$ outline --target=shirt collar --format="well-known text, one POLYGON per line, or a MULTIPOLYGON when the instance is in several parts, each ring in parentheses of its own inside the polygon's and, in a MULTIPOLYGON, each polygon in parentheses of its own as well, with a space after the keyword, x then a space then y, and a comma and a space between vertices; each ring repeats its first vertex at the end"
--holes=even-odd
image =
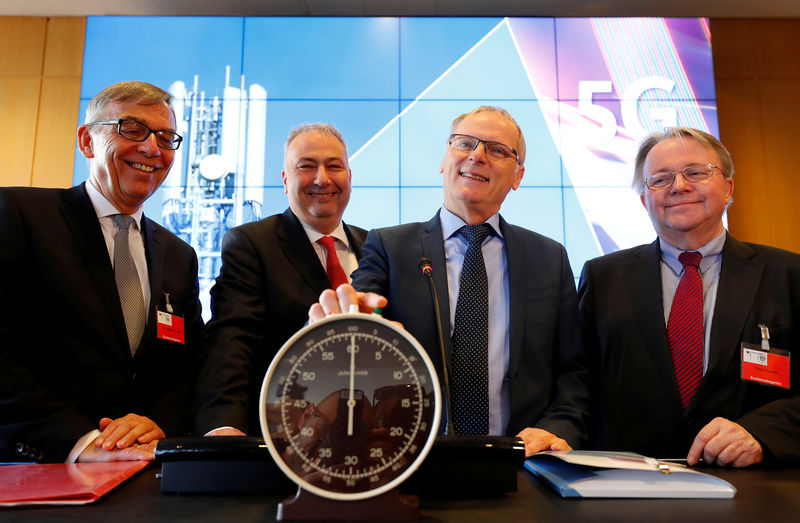
POLYGON ((335 229, 329 234, 322 234, 311 226, 306 223, 298 217, 298 219, 303 227, 308 237, 310 242, 315 243, 324 236, 331 236, 340 241, 348 248, 350 247, 348 238, 343 226, 343 222, 340 221, 335 229))
MULTIPOLYGON (((445 240, 456 234, 459 229, 467 224, 462 219, 451 212, 442 205, 440 212, 440 221, 442 226, 443 236, 445 240)), ((484 222, 492 227, 494 234, 501 238, 503 237, 501 232, 500 223, 500 217, 499 213, 496 213, 484 222)))
MULTIPOLYGON (((695 251, 702 253, 702 258, 699 266, 699 270, 702 274, 710 267, 720 259, 726 236, 727 231, 723 229, 722 233, 695 251)), ((659 237, 659 243, 661 254, 661 259, 676 275, 680 275, 683 271, 683 266, 678 257, 684 251, 673 245, 659 237)))
MULTIPOLYGON (((98 218, 109 217, 116 214, 122 214, 88 179, 85 184, 86 190, 98 218)), ((131 215, 135 220, 137 228, 141 229, 141 219, 143 215, 143 209, 140 207, 135 213, 131 215)))

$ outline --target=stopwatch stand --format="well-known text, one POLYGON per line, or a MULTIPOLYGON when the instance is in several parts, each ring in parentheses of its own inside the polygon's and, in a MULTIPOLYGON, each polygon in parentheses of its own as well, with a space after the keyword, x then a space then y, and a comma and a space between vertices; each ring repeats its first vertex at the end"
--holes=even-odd
POLYGON ((403 494, 396 488, 378 496, 362 500, 350 501, 339 501, 320 497, 299 487, 297 493, 293 498, 288 498, 278 505, 277 520, 412 520, 419 519, 419 496, 403 494))

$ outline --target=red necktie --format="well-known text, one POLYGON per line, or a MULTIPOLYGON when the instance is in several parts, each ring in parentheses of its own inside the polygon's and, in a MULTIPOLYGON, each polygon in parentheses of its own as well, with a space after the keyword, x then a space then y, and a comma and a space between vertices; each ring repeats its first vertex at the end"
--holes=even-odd
POLYGON ((702 256, 699 252, 684 252, 679 255, 679 260, 684 266, 684 273, 677 288, 671 307, 667 328, 667 333, 678 387, 683 407, 688 405, 702 378, 704 342, 703 313, 703 286, 698 267, 702 256))
POLYGON ((327 254, 326 259, 326 272, 331 286, 334 290, 338 288, 338 286, 344 283, 348 283, 348 279, 339 261, 335 246, 335 239, 330 236, 323 236, 318 241, 326 250, 327 254))

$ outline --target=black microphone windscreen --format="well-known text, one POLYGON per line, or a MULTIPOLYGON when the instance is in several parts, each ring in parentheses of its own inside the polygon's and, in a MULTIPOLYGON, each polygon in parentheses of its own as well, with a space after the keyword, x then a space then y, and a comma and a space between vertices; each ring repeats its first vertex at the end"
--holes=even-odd
POLYGON ((432 266, 431 262, 428 258, 424 257, 418 261, 418 267, 424 275, 428 275, 428 274, 432 273, 432 266))

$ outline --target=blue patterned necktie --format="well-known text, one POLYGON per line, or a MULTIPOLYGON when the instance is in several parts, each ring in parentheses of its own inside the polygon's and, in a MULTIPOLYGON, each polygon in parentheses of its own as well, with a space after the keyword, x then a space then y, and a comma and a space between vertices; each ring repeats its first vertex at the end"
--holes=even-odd
POLYGON ((451 393, 453 421, 456 434, 489 434, 488 361, 488 280, 481 246, 483 242, 492 232, 491 226, 484 224, 461 227, 458 232, 468 243, 461 274, 454 323, 452 365, 452 388, 451 393))
POLYGON ((111 217, 118 228, 114 241, 114 274, 124 318, 131 354, 134 355, 142 337, 146 322, 146 314, 139 276, 130 251, 129 242, 129 227, 133 219, 130 215, 116 214, 111 217))

